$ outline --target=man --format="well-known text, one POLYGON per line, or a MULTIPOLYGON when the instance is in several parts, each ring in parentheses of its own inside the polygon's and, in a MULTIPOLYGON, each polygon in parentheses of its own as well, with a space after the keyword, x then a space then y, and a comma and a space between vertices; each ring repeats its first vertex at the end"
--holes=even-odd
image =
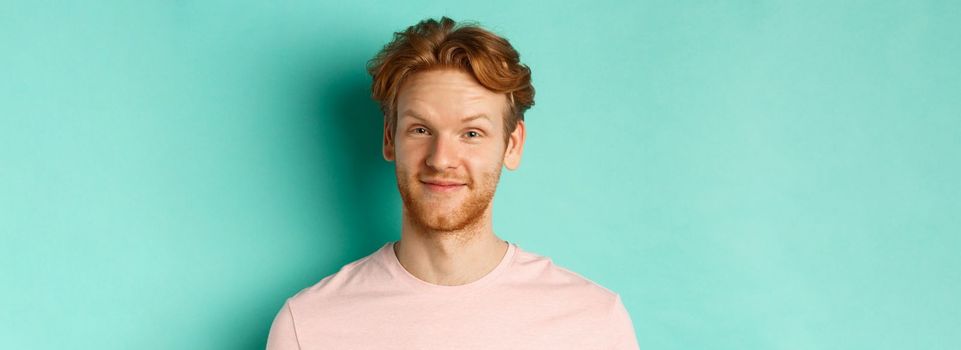
POLYGON ((288 299, 273 322, 268 339, 268 350, 324 349, 638 349, 632 323, 619 295, 577 274, 553 264, 550 259, 524 250, 496 236, 492 229, 492 201, 502 166, 514 171, 519 165, 525 139, 524 111, 532 106, 534 93, 528 68, 519 62, 519 55, 507 41, 480 27, 459 25, 445 16, 440 21, 425 20, 397 34, 367 66, 373 78, 372 92, 384 113, 383 156, 394 163, 398 187, 403 203, 401 238, 352 263, 288 299))

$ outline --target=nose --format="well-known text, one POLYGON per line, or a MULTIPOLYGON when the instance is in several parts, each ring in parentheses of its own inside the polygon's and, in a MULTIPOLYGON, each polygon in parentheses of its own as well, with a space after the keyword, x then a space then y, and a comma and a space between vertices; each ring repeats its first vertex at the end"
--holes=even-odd
POLYGON ((426 160, 426 165, 440 171, 456 167, 459 155, 459 148, 456 142, 448 139, 440 135, 439 135, 432 140, 431 150, 426 160))

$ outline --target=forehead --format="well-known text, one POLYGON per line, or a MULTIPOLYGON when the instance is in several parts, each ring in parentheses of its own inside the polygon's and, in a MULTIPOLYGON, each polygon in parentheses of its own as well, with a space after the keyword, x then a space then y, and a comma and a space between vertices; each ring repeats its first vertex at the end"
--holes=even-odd
POLYGON ((417 73, 406 79, 398 93, 397 101, 398 117, 414 115, 426 118, 462 118, 477 115, 502 116, 507 107, 507 99, 505 95, 489 90, 480 84, 469 74, 455 70, 432 70, 417 73))

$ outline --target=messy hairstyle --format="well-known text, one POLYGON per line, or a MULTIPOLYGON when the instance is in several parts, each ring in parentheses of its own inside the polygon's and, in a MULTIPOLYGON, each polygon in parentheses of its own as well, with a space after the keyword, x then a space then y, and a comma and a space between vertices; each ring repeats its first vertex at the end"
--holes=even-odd
POLYGON ((380 104, 389 132, 395 132, 398 111, 396 111, 398 91, 405 79, 417 72, 443 68, 456 69, 472 75, 479 84, 494 92, 505 94, 509 102, 504 121, 505 141, 517 126, 518 121, 524 120, 524 112, 534 104, 534 89, 531 83, 531 70, 519 61, 519 54, 507 40, 473 23, 459 24, 445 16, 439 22, 433 19, 425 19, 401 32, 394 33, 393 39, 367 63, 367 71, 372 77, 372 98, 380 104))

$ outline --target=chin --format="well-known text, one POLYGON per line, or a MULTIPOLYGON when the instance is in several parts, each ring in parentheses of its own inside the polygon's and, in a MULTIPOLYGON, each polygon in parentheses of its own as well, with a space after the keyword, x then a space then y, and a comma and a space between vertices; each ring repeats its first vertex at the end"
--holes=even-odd
POLYGON ((448 232, 459 231, 471 226, 477 220, 464 220, 452 221, 442 217, 435 217, 431 220, 423 221, 423 227, 433 232, 443 233, 448 232))
POLYGON ((470 187, 456 193, 445 194, 431 192, 414 179, 402 177, 398 173, 398 186, 405 209, 405 217, 412 225, 436 232, 449 232, 462 230, 476 225, 485 217, 485 213, 493 199, 493 189, 496 183, 496 177, 491 177, 492 183, 487 187, 476 188, 470 187))

